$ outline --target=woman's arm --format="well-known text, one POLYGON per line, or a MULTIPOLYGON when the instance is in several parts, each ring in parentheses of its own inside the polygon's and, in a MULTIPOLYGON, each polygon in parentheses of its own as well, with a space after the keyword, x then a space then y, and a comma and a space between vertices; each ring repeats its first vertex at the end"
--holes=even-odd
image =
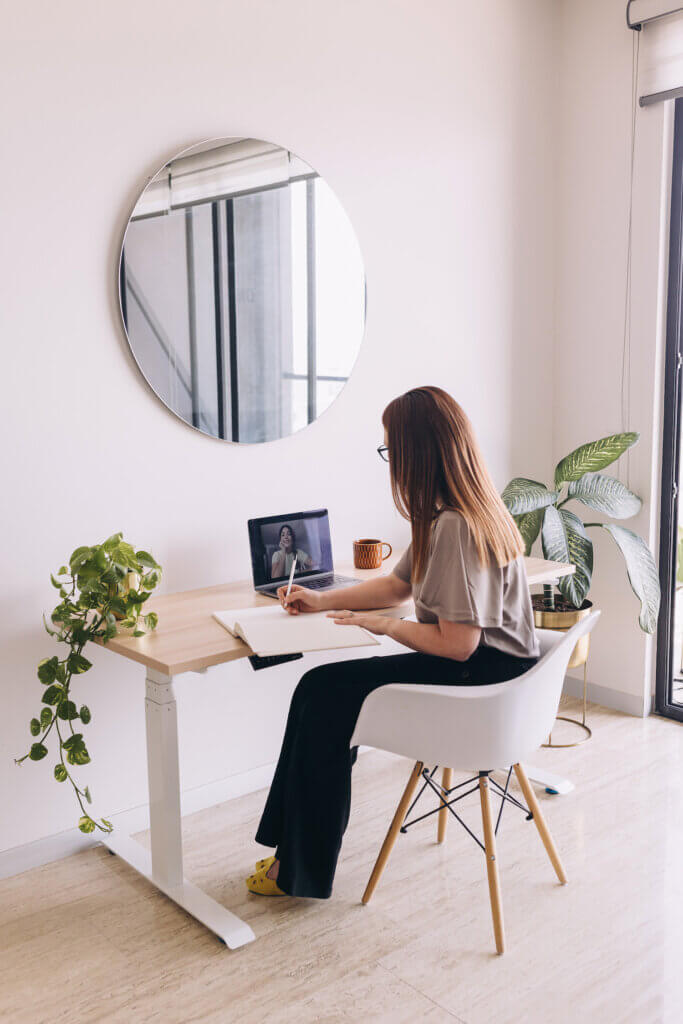
POLYGON ((278 549, 273 553, 272 560, 272 567, 271 576, 275 578, 284 575, 284 569, 286 557, 285 553, 282 549, 278 549))
POLYGON ((297 552, 297 559, 303 570, 304 569, 309 569, 313 567, 313 561, 312 557, 302 550, 297 552))
POLYGON ((345 611, 330 615, 338 623, 344 625, 358 625, 377 635, 386 635, 415 651, 465 662, 476 650, 480 641, 481 631, 479 627, 439 619, 438 623, 431 624, 400 620, 376 613, 360 614, 345 611))
POLYGON ((370 609, 394 607, 404 602, 411 595, 411 586, 393 574, 390 574, 355 585, 324 592, 312 591, 300 586, 293 585, 287 604, 284 603, 286 586, 278 588, 278 596, 283 606, 291 613, 307 612, 336 609, 370 609))

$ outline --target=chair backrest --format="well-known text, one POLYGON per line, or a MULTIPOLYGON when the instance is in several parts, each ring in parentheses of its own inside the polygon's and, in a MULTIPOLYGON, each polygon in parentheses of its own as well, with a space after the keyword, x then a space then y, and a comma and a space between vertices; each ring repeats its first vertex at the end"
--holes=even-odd
POLYGON ((433 764, 444 764, 457 770, 489 770, 524 761, 546 740, 556 716, 568 663, 577 640, 592 630, 601 613, 595 610, 565 633, 551 630, 537 630, 541 653, 539 661, 524 675, 502 683, 474 686, 415 686, 405 684, 382 687, 370 694, 363 704, 352 744, 364 743, 433 764))
POLYGON ((534 750, 547 738, 556 717, 568 664, 575 646, 580 637, 592 631, 600 615, 600 611, 596 609, 577 623, 565 633, 557 630, 541 629, 536 630, 540 648, 540 658, 534 667, 522 676, 505 684, 509 688, 517 707, 517 714, 524 714, 529 737, 524 741, 534 750))

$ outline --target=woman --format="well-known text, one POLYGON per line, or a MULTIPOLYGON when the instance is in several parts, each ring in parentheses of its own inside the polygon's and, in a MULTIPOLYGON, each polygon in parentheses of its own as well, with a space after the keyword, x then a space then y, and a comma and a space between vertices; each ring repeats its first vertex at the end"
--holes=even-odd
POLYGON ((276 849, 276 855, 259 862, 246 887, 254 894, 329 898, 340 847, 349 816, 351 771, 356 752, 348 747, 363 700, 374 688, 391 683, 467 685, 495 683, 523 674, 536 662, 539 652, 523 558, 523 542, 515 524, 494 487, 466 415, 452 397, 437 387, 420 387, 392 400, 384 412, 385 443, 382 449, 388 456, 393 499, 400 513, 411 522, 412 542, 391 574, 340 591, 319 593, 295 585, 286 600, 284 587, 278 591, 281 601, 291 615, 343 607, 331 615, 339 625, 357 624, 377 635, 387 635, 414 652, 339 662, 317 667, 304 674, 293 696, 279 761, 256 837, 258 842, 276 849), (403 604, 412 591, 418 622, 403 621, 372 610, 403 604))
POLYGON ((289 574, 293 560, 297 561, 297 568, 294 572, 312 568, 313 564, 312 558, 302 549, 297 548, 295 531, 290 524, 282 524, 279 533, 279 548, 273 553, 271 565, 271 578, 277 579, 289 574))

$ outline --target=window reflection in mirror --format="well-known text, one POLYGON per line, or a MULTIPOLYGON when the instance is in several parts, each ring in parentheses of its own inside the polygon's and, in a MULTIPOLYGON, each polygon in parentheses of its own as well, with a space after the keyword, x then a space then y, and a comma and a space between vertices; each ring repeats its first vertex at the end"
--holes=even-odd
POLYGON ((195 146, 167 164, 147 186, 136 205, 126 231, 120 266, 121 309, 129 343, 142 373, 161 400, 186 422, 211 436, 252 444, 283 437, 311 423, 334 401, 349 376, 362 339, 365 317, 365 285, 362 259, 353 228, 332 190, 309 166, 285 149, 252 139, 229 139, 195 146))

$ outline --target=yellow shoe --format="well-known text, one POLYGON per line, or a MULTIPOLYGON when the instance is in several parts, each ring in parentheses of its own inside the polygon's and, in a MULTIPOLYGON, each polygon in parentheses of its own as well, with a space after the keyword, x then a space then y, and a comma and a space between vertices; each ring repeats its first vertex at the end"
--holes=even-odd
POLYGON ((248 891, 256 895, 275 897, 282 897, 288 895, 279 888, 276 881, 268 877, 265 869, 257 872, 247 877, 246 884, 248 891))
POLYGON ((264 870, 267 871, 275 861, 275 855, 262 859, 256 862, 256 873, 264 870))

